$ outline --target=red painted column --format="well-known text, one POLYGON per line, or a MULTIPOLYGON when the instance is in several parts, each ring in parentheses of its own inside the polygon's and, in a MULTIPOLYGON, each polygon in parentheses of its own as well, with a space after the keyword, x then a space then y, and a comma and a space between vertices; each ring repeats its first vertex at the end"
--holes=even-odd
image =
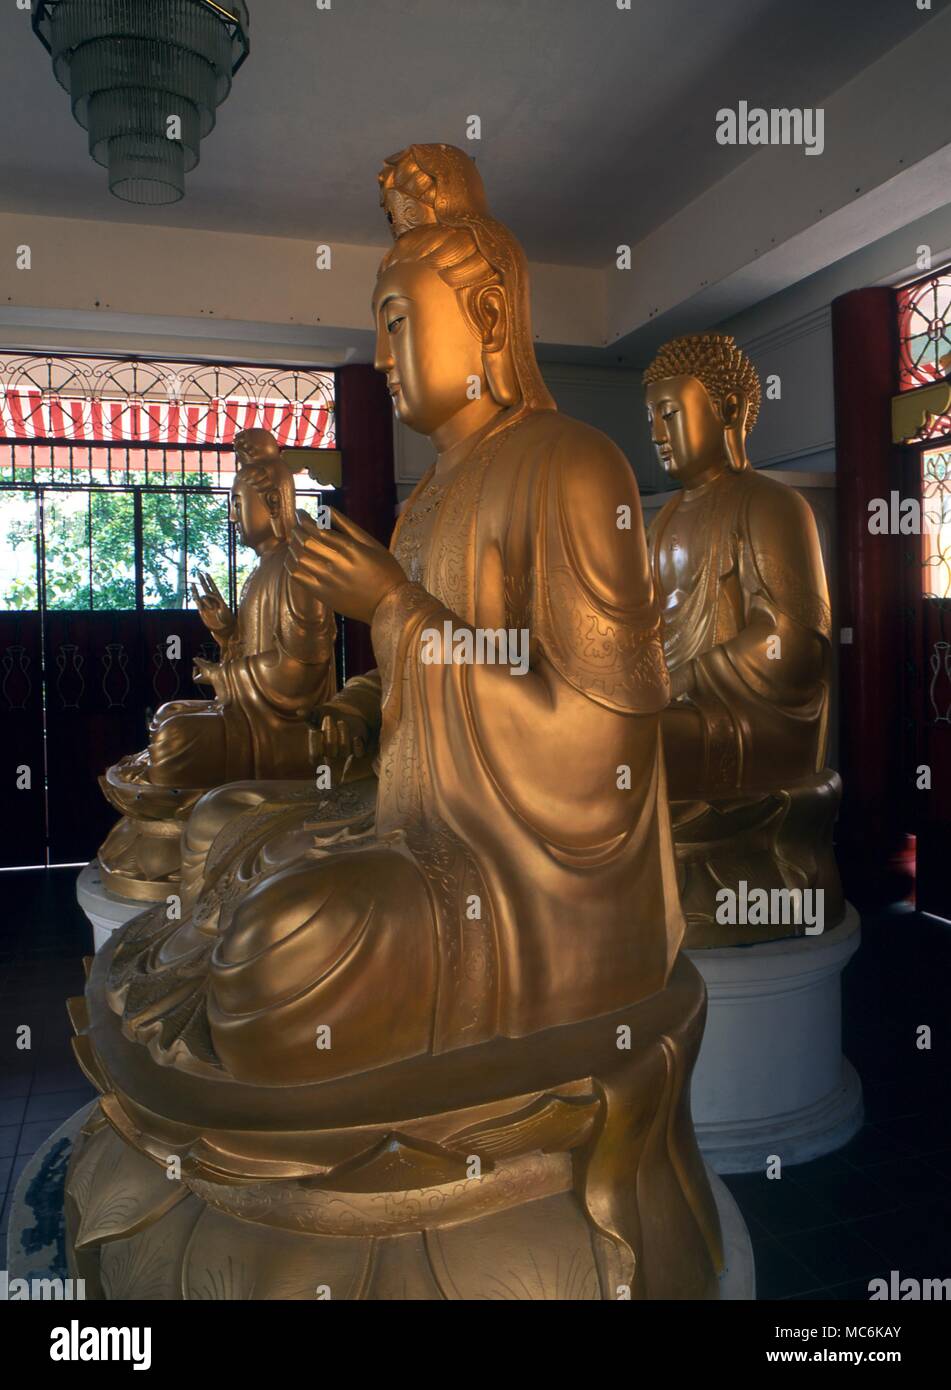
POLYGON ((844 789, 843 804, 837 833, 838 853, 848 895, 859 902, 891 900, 903 896, 896 868, 903 845, 902 689, 903 629, 900 537, 869 534, 869 502, 900 486, 896 452, 891 443, 891 398, 897 388, 897 330, 894 292, 886 287, 851 291, 832 304, 836 440, 838 561, 841 629, 851 629, 852 641, 840 643, 840 763, 844 789))
MULTIPOLYGON (((395 522, 396 497, 393 450, 393 411, 384 376, 370 365, 356 364, 342 367, 336 371, 336 438, 342 457, 342 480, 347 515, 377 539, 388 545, 395 522)), ((361 674, 375 665, 368 626, 351 620, 346 623, 345 650, 348 675, 361 674)))

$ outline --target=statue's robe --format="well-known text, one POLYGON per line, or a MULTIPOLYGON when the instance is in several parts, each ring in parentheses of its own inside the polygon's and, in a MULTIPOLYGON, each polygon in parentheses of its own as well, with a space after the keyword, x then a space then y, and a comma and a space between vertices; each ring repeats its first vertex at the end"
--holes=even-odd
MULTIPOLYGON (((677 895, 658 721, 669 692, 635 479, 624 457, 602 434, 552 411, 535 411, 499 430, 452 472, 428 475, 414 491, 394 536, 393 549, 409 579, 381 601, 371 625, 383 696, 376 823, 318 834, 300 859, 257 881, 219 931, 207 970, 200 972, 214 1054, 240 1080, 288 1084, 343 1074, 429 1052, 441 1053, 499 1036, 516 1037, 612 1012, 663 989, 685 929, 677 895), (529 629, 531 668, 521 676, 498 664, 426 664, 423 633, 449 622, 456 629, 529 629), (617 524, 624 506, 635 520, 631 530, 617 524)), ((136 932, 115 954, 110 999, 131 1032, 162 1052, 153 988, 130 987, 136 932), (150 1002, 136 1018, 136 999, 150 1002)))
POLYGON ((686 700, 676 701, 665 718, 665 744, 670 765, 671 796, 713 797, 787 786, 812 778, 823 766, 826 750, 831 653, 829 596, 815 521, 806 501, 793 489, 750 469, 725 472, 690 494, 679 491, 663 506, 649 530, 651 566, 659 595, 667 600, 664 609, 664 648, 670 674, 692 666, 692 683, 686 700), (687 588, 668 594, 662 567, 663 548, 675 544, 690 557, 691 577, 687 588), (702 757, 678 747, 680 704, 699 716, 702 727, 702 757))
POLYGON ((237 613, 237 631, 223 642, 221 661, 214 674, 215 700, 173 702, 160 708, 154 719, 148 759, 148 781, 161 786, 206 787, 248 778, 301 778, 310 772, 306 712, 331 697, 336 687, 334 652, 335 626, 332 613, 301 586, 292 584, 284 564, 287 548, 283 543, 264 554, 243 587, 237 613))
MULTIPOLYGON (((302 802, 308 809, 301 813, 302 827, 320 817, 323 806, 332 821, 339 817, 337 807, 311 776, 306 782, 256 778, 224 784, 208 792, 196 803, 183 828, 181 850, 181 882, 183 901, 195 906, 222 876, 231 883, 234 857, 240 853, 245 835, 250 840, 263 838, 262 818, 266 815, 280 821, 281 846, 274 849, 274 855, 293 857, 284 833, 282 807, 301 809, 302 802)), ((378 669, 348 679, 344 687, 332 697, 333 709, 342 714, 351 713, 365 721, 370 749, 378 739, 381 720, 381 683, 378 669)), ((363 757, 347 759, 347 784, 360 779, 375 779, 378 760, 369 752, 363 757)), ((228 912, 227 896, 217 892, 209 909, 201 914, 206 922, 214 915, 216 925, 222 909, 228 912)), ((262 854, 261 864, 274 862, 267 854, 262 854)), ((371 789, 363 788, 369 798, 371 789)), ((371 793, 375 799, 375 781, 371 793)))

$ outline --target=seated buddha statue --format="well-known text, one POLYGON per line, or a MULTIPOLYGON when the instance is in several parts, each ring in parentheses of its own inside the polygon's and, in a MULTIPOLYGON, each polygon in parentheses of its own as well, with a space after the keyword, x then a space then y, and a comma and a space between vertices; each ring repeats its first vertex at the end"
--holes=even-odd
POLYGON ((757 370, 729 335, 709 333, 676 339, 663 347, 644 374, 652 439, 662 465, 680 487, 653 520, 648 537, 652 572, 662 606, 664 645, 674 699, 661 718, 680 887, 690 947, 750 944, 831 926, 842 918, 844 907, 832 846, 832 830, 842 789, 837 774, 825 768, 831 659, 829 597, 815 519, 805 499, 792 488, 750 467, 745 442, 756 421, 761 395, 757 370), (740 920, 754 890, 765 890, 757 911, 740 920), (811 913, 803 907, 805 892, 814 894, 811 913))
POLYGON ((272 434, 252 428, 234 438, 238 467, 232 490, 231 515, 242 543, 254 549, 259 561, 244 585, 236 614, 232 612, 208 574, 191 587, 201 618, 221 648, 219 662, 197 659, 193 678, 213 688, 213 699, 172 701, 160 707, 151 722, 149 748, 115 763, 99 781, 107 799, 123 815, 98 852, 105 885, 122 896, 164 902, 179 880, 182 820, 206 789, 248 778, 304 778, 312 774, 308 715, 334 692, 336 682, 334 654, 335 626, 333 614, 308 586, 289 572, 284 564, 296 518, 294 479, 272 434))
POLYGON ((195 908, 175 923, 157 906, 123 927, 94 960, 85 997, 72 1002, 77 1054, 102 1094, 71 1160, 66 1200, 71 1263, 97 1297, 274 1298, 449 1299, 717 1298, 721 1257, 718 1217, 689 1116, 689 1081, 705 1018, 703 981, 679 950, 684 924, 677 896, 660 727, 669 692, 658 607, 642 529, 619 529, 619 508, 640 519, 638 490, 627 460, 603 434, 556 412, 533 355, 525 256, 511 232, 489 215, 476 165, 455 147, 419 144, 386 161, 381 196, 395 240, 380 267, 372 302, 377 354, 400 420, 431 439, 437 460, 407 502, 388 550, 337 511, 325 530, 300 515, 284 560, 288 576, 329 609, 369 624, 377 667, 317 721, 322 750, 354 757, 377 730, 376 779, 337 783, 316 806, 253 805, 254 788, 233 794, 232 814, 208 812, 211 849, 196 838, 195 908))

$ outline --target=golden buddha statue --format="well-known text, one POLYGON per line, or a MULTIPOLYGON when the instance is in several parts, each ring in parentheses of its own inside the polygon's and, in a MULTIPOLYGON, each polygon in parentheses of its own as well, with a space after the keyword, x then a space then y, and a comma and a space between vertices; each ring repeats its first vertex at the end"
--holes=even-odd
POLYGON ((273 436, 263 429, 251 429, 236 435, 234 445, 239 466, 232 489, 231 514, 242 543, 254 549, 259 562, 245 583, 236 615, 232 612, 209 575, 191 589, 204 624, 220 645, 220 661, 196 660, 193 678, 214 688, 214 699, 172 701, 160 707, 151 722, 149 748, 115 763, 99 781, 105 795, 122 816, 98 852, 105 885, 121 896, 164 903, 179 881, 182 821, 206 789, 246 778, 303 778, 312 771, 308 715, 332 694, 336 684, 334 654, 335 627, 333 612, 284 566, 291 534, 297 522, 294 479, 273 436))
POLYGON ((841 789, 837 774, 825 768, 831 658, 829 597, 815 520, 807 503, 794 489, 750 468, 745 445, 760 407, 760 383, 753 365, 728 335, 706 333, 665 344, 644 374, 652 439, 663 467, 681 487, 653 520, 648 537, 653 577, 663 606, 664 646, 674 699, 661 720, 688 947, 749 944, 830 926, 841 920, 845 908, 831 844, 841 789), (742 921, 742 902, 758 889, 769 896, 770 907, 742 921), (797 894, 820 893, 810 914, 797 894))
POLYGON ((432 439, 437 462, 410 497, 388 550, 337 512, 325 531, 300 518, 285 559, 289 575, 329 608, 370 625, 379 670, 340 691, 317 721, 323 754, 361 756, 378 728, 377 781, 343 782, 296 811, 245 786, 195 840, 194 910, 174 924, 156 907, 127 925, 94 961, 85 999, 72 1001, 78 1055, 103 1094, 69 1165, 67 1207, 71 1264, 90 1289, 109 1298, 717 1298, 721 1258, 718 1216, 690 1121, 689 1080, 704 1024, 705 993, 698 972, 679 952, 682 930, 659 730, 669 692, 658 610, 642 530, 619 530, 619 509, 641 510, 630 465, 605 435, 556 413, 534 361, 524 254, 510 232, 489 216, 475 164, 455 147, 419 144, 386 161, 380 189, 396 242, 381 265, 373 299, 377 358, 402 421, 432 439))

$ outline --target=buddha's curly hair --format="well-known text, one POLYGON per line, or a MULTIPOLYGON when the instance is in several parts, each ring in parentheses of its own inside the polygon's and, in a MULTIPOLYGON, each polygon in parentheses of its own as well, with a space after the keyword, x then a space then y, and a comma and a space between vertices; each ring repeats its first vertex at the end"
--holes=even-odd
POLYGON ((761 401, 761 386, 756 369, 731 335, 707 333, 677 338, 663 345, 643 375, 644 385, 678 376, 691 376, 702 383, 718 407, 731 391, 742 391, 748 402, 746 429, 748 434, 757 422, 761 401))

